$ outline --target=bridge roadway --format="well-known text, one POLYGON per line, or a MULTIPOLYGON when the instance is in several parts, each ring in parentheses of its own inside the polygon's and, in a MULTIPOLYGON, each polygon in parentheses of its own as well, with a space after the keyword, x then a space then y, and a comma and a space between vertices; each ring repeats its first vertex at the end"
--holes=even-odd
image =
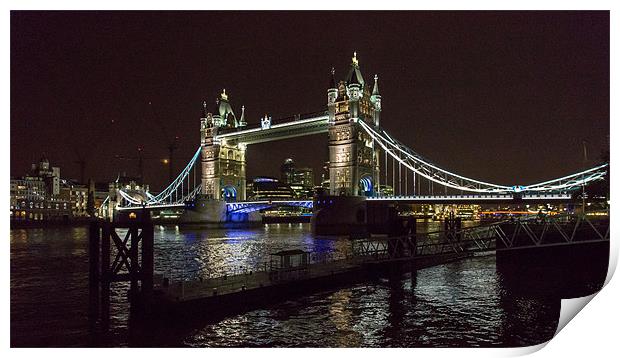
MULTIPOLYGON (((408 196, 392 196, 370 197, 365 198, 370 202, 386 202, 416 204, 434 204, 485 203, 513 203, 517 201, 536 202, 562 202, 571 201, 571 194, 524 194, 519 198, 515 199, 514 195, 499 194, 477 195, 430 195, 408 196)), ((289 206, 304 207, 312 210, 314 205, 313 200, 257 200, 251 201, 230 202, 226 204, 228 212, 246 213, 279 206, 289 206)), ((185 207, 185 204, 177 203, 172 204, 150 205, 145 206, 148 209, 159 209, 180 208, 185 207)), ((139 205, 132 207, 120 207, 116 209, 120 211, 141 209, 139 205)), ((329 204, 329 199, 320 199, 318 201, 325 200, 325 204, 329 204)))
POLYGON ((568 201, 573 197, 569 194, 563 193, 561 194, 524 194, 519 197, 509 194, 478 194, 456 195, 432 195, 398 196, 388 196, 368 197, 366 200, 374 202, 396 202, 409 203, 432 204, 438 204, 447 203, 451 204, 466 203, 513 203, 517 201, 537 202, 568 201))
POLYGON ((273 123, 266 127, 261 127, 219 134, 214 137, 214 140, 220 142, 225 141, 229 143, 253 144, 291 138, 322 133, 327 133, 329 124, 327 115, 323 111, 318 113, 308 114, 306 119, 304 116, 294 117, 295 119, 280 123, 273 123))

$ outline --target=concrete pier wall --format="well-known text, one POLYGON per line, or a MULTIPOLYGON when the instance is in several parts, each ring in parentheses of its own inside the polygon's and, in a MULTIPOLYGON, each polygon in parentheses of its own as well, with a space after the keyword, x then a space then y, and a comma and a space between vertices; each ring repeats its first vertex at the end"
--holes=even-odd
POLYGON ((314 233, 318 235, 348 235, 387 234, 393 233, 393 227, 398 217, 395 203, 377 202, 367 201, 365 196, 326 196, 316 200, 314 204, 315 208, 311 222, 314 233))
POLYGON ((227 213, 226 201, 210 199, 202 198, 197 198, 193 207, 186 208, 179 220, 181 224, 192 225, 203 225, 217 227, 242 226, 260 224, 262 220, 260 212, 242 213, 227 213))
POLYGON ((357 196, 325 196, 316 200, 314 204, 314 212, 311 221, 313 233, 320 235, 353 235, 358 234, 362 235, 367 232, 366 219, 367 210, 365 197, 357 196))

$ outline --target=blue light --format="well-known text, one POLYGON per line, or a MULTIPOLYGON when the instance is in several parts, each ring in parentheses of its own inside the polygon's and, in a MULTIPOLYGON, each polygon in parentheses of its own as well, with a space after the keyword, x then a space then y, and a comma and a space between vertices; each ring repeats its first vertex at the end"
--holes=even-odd
POLYGON ((278 180, 277 179, 263 177, 259 178, 256 178, 252 181, 257 183, 264 182, 278 182, 278 180))

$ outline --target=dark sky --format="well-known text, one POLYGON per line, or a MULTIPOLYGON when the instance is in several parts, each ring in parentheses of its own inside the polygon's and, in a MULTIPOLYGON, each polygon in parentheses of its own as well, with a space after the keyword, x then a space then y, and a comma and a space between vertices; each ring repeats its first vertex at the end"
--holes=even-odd
MULTIPOLYGON (((113 179, 119 170, 137 175, 137 162, 114 160, 114 155, 136 156, 136 146, 144 146, 146 180, 157 190, 168 179, 167 168, 157 160, 167 156, 167 145, 176 134, 180 137, 176 172, 188 161, 199 144, 200 103, 206 99, 210 107, 224 87, 238 116, 244 104, 249 124, 257 125, 262 114, 269 113, 275 118, 325 109, 330 69, 335 66, 337 79, 345 77, 353 51, 357 50, 361 69, 367 83, 378 73, 383 100, 382 125, 389 133, 437 164, 456 173, 500 184, 528 184, 565 175, 583 168, 582 141, 586 140, 591 166, 609 142, 609 12, 347 12, 327 11, 319 12, 11 12, 11 176, 21 176, 44 152, 65 177, 79 178, 78 156, 87 158, 86 176, 102 181, 113 179)), ((327 158, 326 134, 248 147, 248 176, 276 175, 284 158, 292 156, 299 166, 312 166, 317 173, 327 158)))

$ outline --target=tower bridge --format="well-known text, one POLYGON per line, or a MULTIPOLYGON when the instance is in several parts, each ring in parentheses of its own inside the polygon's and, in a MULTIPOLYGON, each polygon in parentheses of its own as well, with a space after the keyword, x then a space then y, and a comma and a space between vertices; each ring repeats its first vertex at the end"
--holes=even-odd
POLYGON ((348 204, 332 209, 306 201, 301 205, 299 200, 275 204, 314 207, 315 216, 334 224, 341 222, 334 217, 345 218, 341 210, 357 211, 356 207, 365 202, 450 203, 508 201, 515 199, 527 201, 570 201, 570 192, 606 176, 608 164, 604 164, 570 175, 529 185, 500 185, 466 177, 452 172, 433 163, 398 140, 381 127, 382 99, 376 74, 370 84, 363 77, 358 58, 355 52, 344 80, 337 81, 333 68, 327 92, 326 110, 273 120, 269 115, 262 116, 259 126, 248 127, 243 105, 238 119, 224 89, 218 97, 212 110, 203 102, 200 123, 200 145, 192 158, 176 179, 157 195, 147 192, 137 197, 122 188, 116 188, 105 203, 114 210, 119 211, 141 208, 187 207, 187 203, 192 203, 187 211, 187 221, 208 222, 228 221, 231 213, 247 215, 246 219, 261 208, 272 207, 275 203, 257 202, 246 202, 246 156, 249 145, 323 133, 328 133, 326 143, 329 149, 329 200, 348 204))

